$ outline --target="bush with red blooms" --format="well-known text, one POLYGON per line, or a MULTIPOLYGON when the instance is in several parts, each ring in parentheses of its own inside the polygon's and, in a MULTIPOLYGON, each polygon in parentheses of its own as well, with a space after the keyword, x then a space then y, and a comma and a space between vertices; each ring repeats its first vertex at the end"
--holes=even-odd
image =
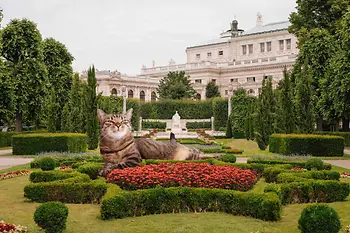
POLYGON ((30 171, 26 170, 20 170, 22 171, 10 172, 2 174, 0 174, 0 180, 3 180, 17 177, 27 175, 31 174, 30 173, 30 171))
POLYGON ((22 226, 12 224, 8 223, 3 222, 5 221, 0 221, 0 232, 3 233, 25 233, 27 232, 27 228, 22 226))
POLYGON ((155 188, 156 186, 169 187, 176 187, 180 186, 208 188, 218 188, 245 191, 251 189, 258 179, 251 170, 244 170, 240 168, 229 166, 221 166, 204 163, 161 163, 159 164, 152 164, 144 166, 140 166, 132 168, 118 169, 113 170, 107 177, 107 182, 116 184, 126 190, 131 190, 155 188))
POLYGON ((340 174, 341 178, 350 178, 350 173, 343 172, 341 173, 340 174))

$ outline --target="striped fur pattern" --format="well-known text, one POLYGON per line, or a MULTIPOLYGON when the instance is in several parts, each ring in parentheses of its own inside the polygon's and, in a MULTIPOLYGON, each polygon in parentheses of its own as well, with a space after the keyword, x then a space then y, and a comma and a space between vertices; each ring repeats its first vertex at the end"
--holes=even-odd
POLYGON ((207 158, 197 149, 189 148, 180 144, 176 143, 175 137, 172 133, 170 142, 163 142, 150 139, 134 139, 132 133, 131 121, 132 115, 132 109, 129 109, 126 114, 106 114, 101 110, 99 108, 98 113, 101 129, 100 148, 100 152, 103 158, 105 164, 104 168, 100 173, 100 175, 105 176, 111 171, 116 168, 136 167, 144 159, 167 160, 197 160, 207 158))

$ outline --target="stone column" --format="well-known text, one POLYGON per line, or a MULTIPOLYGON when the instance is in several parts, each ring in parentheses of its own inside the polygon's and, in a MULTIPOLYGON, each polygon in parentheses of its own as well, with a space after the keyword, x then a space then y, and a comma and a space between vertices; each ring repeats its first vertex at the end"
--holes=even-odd
POLYGON ((138 131, 141 132, 142 132, 142 117, 140 117, 139 120, 138 131))
POLYGON ((121 91, 122 91, 123 101, 123 114, 127 113, 126 112, 126 87, 124 86, 122 86, 121 91))
POLYGON ((228 101, 228 116, 230 116, 232 111, 231 104, 231 98, 233 94, 233 89, 232 85, 229 86, 228 101))
POLYGON ((211 127, 213 133, 215 131, 214 126, 214 118, 212 115, 211 120, 211 127))

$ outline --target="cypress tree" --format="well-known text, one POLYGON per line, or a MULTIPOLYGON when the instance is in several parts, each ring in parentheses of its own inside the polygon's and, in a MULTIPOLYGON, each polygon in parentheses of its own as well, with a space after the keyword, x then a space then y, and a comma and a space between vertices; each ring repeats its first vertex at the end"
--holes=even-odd
POLYGON ((255 111, 254 113, 255 107, 255 101, 251 101, 248 105, 248 110, 245 121, 245 136, 247 140, 254 140, 254 117, 255 111))
POLYGON ((231 117, 229 116, 227 120, 226 134, 226 138, 232 138, 233 136, 232 132, 231 119, 230 121, 231 117))
POLYGON ((258 100, 256 117, 255 122, 256 127, 255 128, 255 137, 259 147, 261 150, 265 150, 269 143, 269 139, 274 130, 273 123, 274 125, 274 107, 275 103, 274 98, 272 87, 272 78, 264 78, 262 86, 262 91, 259 95, 259 99, 258 100))
POLYGON ((93 66, 89 68, 88 73, 88 81, 87 92, 86 105, 87 123, 86 127, 88 138, 88 148, 91 150, 96 149, 98 146, 98 126, 97 105, 96 84, 95 68, 93 66))
POLYGON ((56 100, 56 95, 55 91, 53 87, 51 87, 50 103, 49 104, 48 108, 49 112, 48 115, 48 131, 51 132, 56 132, 56 124, 57 120, 58 104, 56 100))

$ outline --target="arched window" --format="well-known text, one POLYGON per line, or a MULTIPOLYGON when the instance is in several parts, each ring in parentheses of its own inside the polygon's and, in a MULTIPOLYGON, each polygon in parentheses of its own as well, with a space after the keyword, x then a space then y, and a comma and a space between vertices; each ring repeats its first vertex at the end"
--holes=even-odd
POLYGON ((157 100, 157 96, 155 92, 153 91, 151 94, 151 101, 156 101, 157 100))
POLYGON ((255 91, 253 89, 249 89, 248 92, 248 94, 253 95, 255 94, 255 91))
POLYGON ((201 95, 198 93, 197 92, 196 98, 197 100, 201 100, 201 95))
POLYGON ((117 91, 114 87, 111 92, 112 95, 117 95, 118 92, 117 91))
POLYGON ((145 100, 145 93, 146 92, 142 91, 140 93, 140 100, 144 102, 145 100))
POLYGON ((128 93, 128 98, 133 98, 134 94, 132 90, 129 90, 128 93))

